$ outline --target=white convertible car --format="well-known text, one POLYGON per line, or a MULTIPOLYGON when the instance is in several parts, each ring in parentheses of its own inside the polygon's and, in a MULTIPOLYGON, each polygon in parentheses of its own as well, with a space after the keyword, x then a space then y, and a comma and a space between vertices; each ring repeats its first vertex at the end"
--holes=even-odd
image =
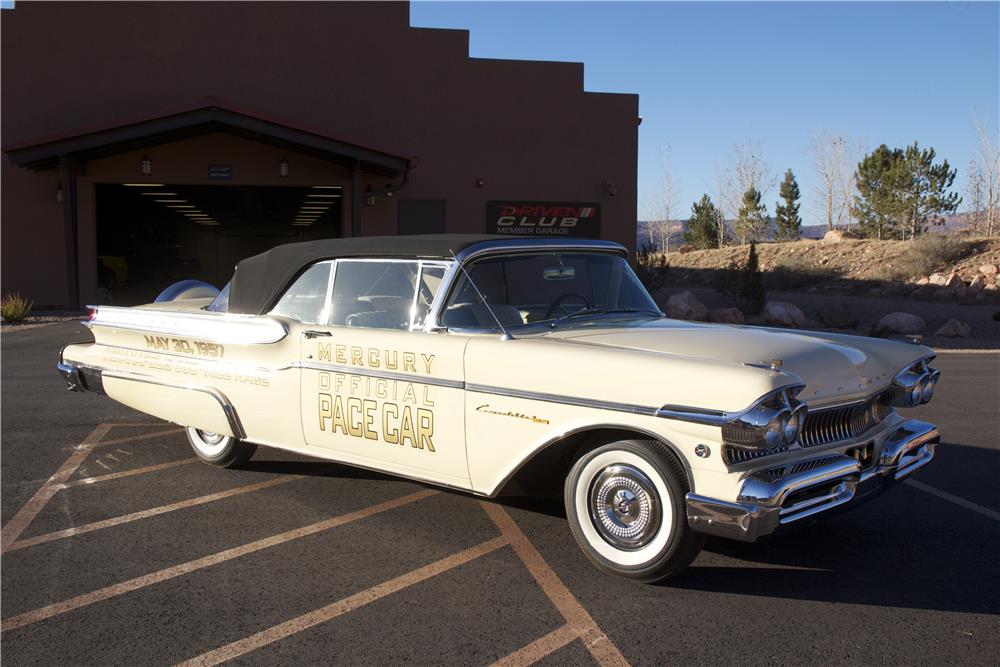
POLYGON ((748 541, 855 504, 930 462, 940 435, 933 424, 901 418, 893 408, 930 401, 939 378, 929 347, 861 337, 666 320, 635 276, 620 245, 608 242, 444 235, 326 240, 280 246, 240 262, 225 290, 180 284, 149 305, 132 308, 96 307, 89 322, 96 342, 65 347, 58 367, 72 389, 99 392, 148 414, 185 426, 195 454, 214 466, 239 466, 262 444, 487 496, 562 489, 571 531, 587 556, 602 570, 649 582, 674 575, 694 560, 708 534, 748 541))

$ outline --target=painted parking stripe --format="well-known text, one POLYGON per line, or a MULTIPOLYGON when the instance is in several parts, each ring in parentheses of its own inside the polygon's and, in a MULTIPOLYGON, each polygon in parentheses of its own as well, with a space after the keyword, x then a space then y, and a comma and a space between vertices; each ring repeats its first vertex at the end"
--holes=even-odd
POLYGON ((502 534, 508 538, 515 551, 550 600, 564 617, 568 625, 583 641, 586 647, 601 665, 629 665, 627 660, 599 627, 591 616, 555 573, 506 511, 499 505, 481 500, 481 505, 500 530, 502 534))
POLYGON ((88 456, 92 448, 103 440, 113 425, 104 422, 96 427, 73 452, 63 464, 36 492, 29 500, 0 531, 0 551, 5 551, 13 544, 49 501, 60 489, 62 484, 67 481, 88 456))
POLYGON ((507 545, 506 537, 497 537, 402 575, 303 615, 181 663, 181 667, 215 665, 235 658, 340 616, 425 580, 481 557, 507 545))
POLYGON ((348 513, 203 557, 112 585, 3 620, 0 624, 0 633, 19 628, 155 584, 225 562, 252 553, 382 513, 440 493, 434 490, 423 490, 363 509, 348 513))
POLYGON ((566 624, 494 663, 491 667, 526 667, 535 663, 579 638, 577 632, 567 624, 566 624))
POLYGON ((1000 512, 991 509, 977 504, 960 497, 921 482, 911 479, 905 481, 906 484, 932 495, 988 517, 996 521, 1000 521, 1000 512))
POLYGON ((62 490, 63 489, 89 485, 126 477, 144 474, 189 464, 199 461, 198 457, 192 457, 143 467, 103 475, 88 477, 70 481, 61 485, 62 490))
POLYGON ((90 446, 90 450, 96 447, 103 447, 142 440, 158 438, 159 437, 181 433, 184 430, 180 428, 172 428, 150 433, 113 439, 100 442, 90 446))
POLYGON ((273 487, 293 481, 302 477, 289 475, 275 478, 261 482, 237 487, 219 492, 181 501, 75 527, 43 534, 20 540, 7 547, 7 553, 21 549, 136 521, 171 512, 273 487))

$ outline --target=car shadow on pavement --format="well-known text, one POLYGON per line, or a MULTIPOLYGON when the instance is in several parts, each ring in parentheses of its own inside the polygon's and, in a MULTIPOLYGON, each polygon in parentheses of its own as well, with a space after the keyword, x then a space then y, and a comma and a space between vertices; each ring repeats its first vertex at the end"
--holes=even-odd
POLYGON ((253 459, 239 467, 242 472, 257 472, 273 474, 348 479, 383 480, 401 480, 398 477, 348 465, 334 462, 315 460, 281 460, 253 459))

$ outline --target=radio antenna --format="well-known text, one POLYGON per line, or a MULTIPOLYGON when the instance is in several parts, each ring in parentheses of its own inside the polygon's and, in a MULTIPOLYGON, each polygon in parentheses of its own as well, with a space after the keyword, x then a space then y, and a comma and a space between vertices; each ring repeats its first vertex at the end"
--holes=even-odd
POLYGON ((468 282, 473 288, 479 297, 485 307, 498 326, 502 333, 501 340, 514 340, 514 338, 504 326, 478 287, 473 280, 471 276, 466 270, 462 262, 458 258, 452 249, 451 253, 454 260, 462 273, 468 282))

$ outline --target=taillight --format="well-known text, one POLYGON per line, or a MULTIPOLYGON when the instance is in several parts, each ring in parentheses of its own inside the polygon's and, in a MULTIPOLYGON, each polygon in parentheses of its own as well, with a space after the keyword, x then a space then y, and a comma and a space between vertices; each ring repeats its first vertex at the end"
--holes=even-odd
POLYGON ((98 309, 95 307, 89 309, 89 313, 88 320, 90 322, 94 321, 96 317, 98 309))

